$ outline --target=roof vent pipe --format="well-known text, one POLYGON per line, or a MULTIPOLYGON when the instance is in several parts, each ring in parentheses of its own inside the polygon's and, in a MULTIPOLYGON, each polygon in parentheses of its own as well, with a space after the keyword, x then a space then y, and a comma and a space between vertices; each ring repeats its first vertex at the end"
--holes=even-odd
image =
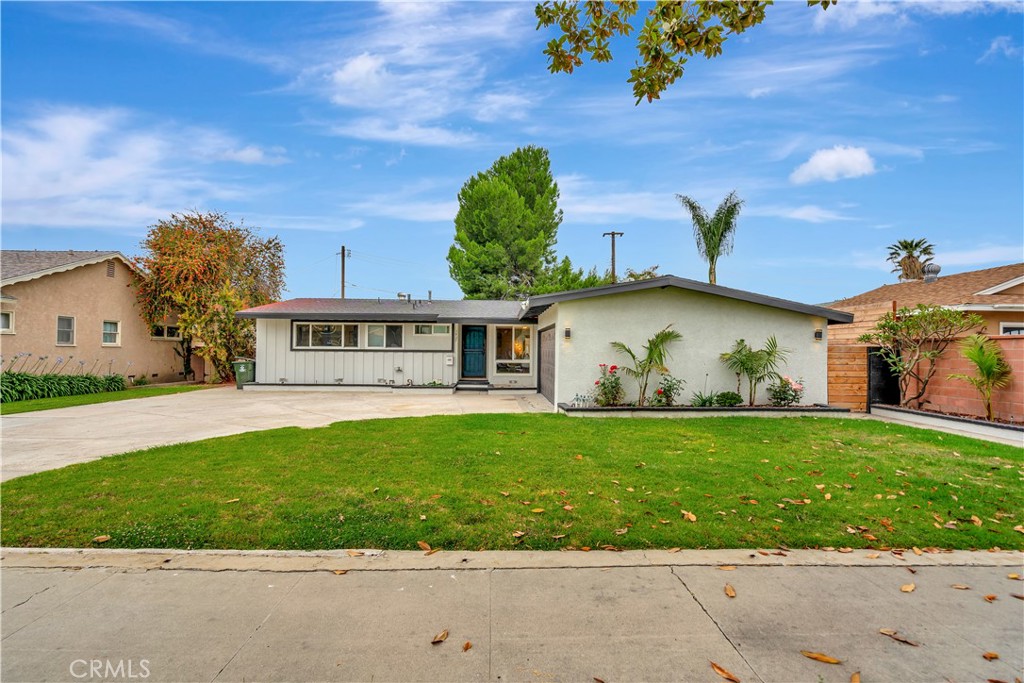
POLYGON ((931 283, 937 280, 941 269, 940 266, 934 263, 929 263, 923 267, 924 281, 926 283, 931 283))
POLYGON ((428 290, 428 301, 432 301, 432 290, 428 290))

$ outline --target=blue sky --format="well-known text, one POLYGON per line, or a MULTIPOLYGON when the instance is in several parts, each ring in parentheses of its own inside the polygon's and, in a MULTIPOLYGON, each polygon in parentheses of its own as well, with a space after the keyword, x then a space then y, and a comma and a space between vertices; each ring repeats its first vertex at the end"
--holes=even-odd
POLYGON ((660 265, 660 272, 704 280, 707 268, 694 250, 690 220, 673 195, 690 194, 711 210, 733 188, 745 201, 732 254, 718 263, 718 283, 811 303, 848 296, 895 280, 884 260, 888 243, 921 236, 933 242, 944 275, 1024 260, 1024 4, 976 2, 841 3, 825 12, 787 1, 770 8, 765 24, 727 42, 722 58, 691 60, 683 77, 656 103, 635 105, 626 78, 634 57, 629 41, 620 42, 612 64, 586 64, 572 76, 548 73, 542 50, 551 33, 536 31, 532 3, 2 3, 3 247, 11 249, 114 249, 135 255, 148 226, 178 210, 218 210, 281 238, 286 247, 288 297, 339 295, 339 245, 351 248, 347 296, 462 296, 446 268, 459 189, 467 178, 521 145, 548 147, 564 210, 557 251, 580 266, 608 267, 608 230, 619 230, 618 268, 660 265))

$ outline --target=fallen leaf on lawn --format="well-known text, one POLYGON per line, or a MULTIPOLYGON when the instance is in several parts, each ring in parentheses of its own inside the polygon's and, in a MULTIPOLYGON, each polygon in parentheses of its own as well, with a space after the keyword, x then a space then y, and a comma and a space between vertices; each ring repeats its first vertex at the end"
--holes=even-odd
POLYGON ((825 493, 824 496, 824 498, 826 501, 831 500, 831 493, 825 493))
POLYGON ((683 510, 681 513, 684 519, 691 522, 696 522, 698 518, 694 514, 688 511, 683 510))
POLYGON ((441 551, 441 548, 434 548, 425 552, 425 556, 429 556, 441 551))
POLYGON ((842 660, 831 657, 822 653, 809 651, 801 651, 801 654, 806 657, 821 662, 831 664, 841 664, 842 660))
POLYGON ((351 557, 360 557, 365 555, 362 551, 352 550, 346 550, 347 554, 351 557))
POLYGON ((726 595, 730 598, 736 598, 736 592, 733 586, 727 583, 724 587, 724 591, 726 595))
POLYGON ((577 454, 577 455, 573 457, 577 460, 583 460, 583 455, 581 454, 577 454))
POLYGON ((504 491, 500 491, 500 494, 505 497, 506 497, 510 496, 510 492, 504 491))
POLYGON ((574 506, 570 504, 567 504, 563 506, 563 509, 567 511, 572 511, 574 508, 574 506))
POLYGON ((919 646, 919 643, 914 642, 902 636, 895 630, 886 628, 879 629, 879 633, 887 636, 899 642, 915 647, 919 646))
POLYGON ((677 547, 673 547, 675 548, 671 548, 666 552, 671 553, 676 553, 680 552, 681 548, 677 547))
POLYGON ((621 528, 619 529, 615 529, 614 532, 615 535, 624 535, 628 532, 628 528, 621 528))
POLYGON ((915 583, 906 584, 901 586, 900 590, 905 593, 909 593, 914 591, 916 587, 915 583))
POLYGON ((333 570, 334 575, 342 575, 347 574, 348 570, 333 570))
POLYGON ((512 532, 513 537, 518 538, 520 538, 526 535, 526 532, 517 530, 512 532))
POLYGON ((855 672, 851 674, 850 683, 861 683, 861 679, 860 672, 855 672))
POLYGON ((958 590, 970 590, 970 587, 966 585, 962 584, 952 584, 951 587, 958 590))
POLYGON ((1024 525, 1016 525, 1013 529, 1023 534, 1024 534, 1024 525))
POLYGON ((971 519, 972 523, 977 526, 982 526, 982 520, 975 515, 971 515, 970 519, 971 519))
POLYGON ((441 498, 442 496, 442 494, 434 494, 430 496, 430 498, 435 500, 441 498))
POLYGON ((715 673, 731 683, 741 683, 740 679, 726 669, 714 662, 709 660, 711 666, 715 673))
POLYGON ((542 508, 533 508, 530 512, 537 514, 543 513, 546 511, 542 508))
POLYGON ((448 638, 449 632, 447 628, 439 633, 432 639, 431 644, 439 644, 443 642, 448 638))
POLYGON ((817 489, 820 491, 823 491, 825 487, 825 485, 823 484, 816 484, 815 487, 817 489))
POLYGON ((239 498, 236 498, 225 501, 224 503, 227 504, 239 502, 240 499, 239 498))
POLYGON ((431 550, 431 546, 427 543, 426 542, 421 540, 417 542, 417 546, 422 550, 427 551, 431 550))
POLYGON ((426 515, 420 515, 420 520, 422 521, 426 521, 427 518, 426 515))
POLYGON ((985 600, 990 603, 993 602, 998 599, 996 595, 992 594, 989 594, 984 596, 985 600))
POLYGON ((718 569, 724 571, 731 571, 736 569, 736 566, 729 565, 725 565, 723 566, 719 566, 718 569))
POLYGON ((472 644, 470 641, 466 641, 463 646, 462 649, 464 653, 472 648, 472 644))
POLYGON ((999 659, 999 655, 994 652, 986 652, 982 655, 984 659, 990 661, 999 659))
POLYGON ((101 535, 93 538, 92 541, 98 543, 104 543, 112 539, 110 535, 101 535))

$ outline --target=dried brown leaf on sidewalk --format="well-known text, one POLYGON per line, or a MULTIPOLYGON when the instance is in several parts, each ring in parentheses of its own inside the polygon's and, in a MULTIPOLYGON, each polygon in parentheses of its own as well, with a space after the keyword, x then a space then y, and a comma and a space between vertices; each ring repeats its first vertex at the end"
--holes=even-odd
POLYGON ((851 674, 850 683, 861 683, 861 679, 860 672, 855 672, 851 674))
POLYGON ((741 683, 740 679, 726 669, 714 662, 709 660, 711 666, 715 673, 731 683, 741 683))
POLYGON ((984 598, 987 602, 991 603, 997 600, 998 596, 994 594, 989 594, 984 596, 984 598))
POLYGON ((952 584, 951 587, 958 590, 970 590, 970 587, 964 584, 952 584))
POLYGON ((989 651, 991 652, 986 652, 982 655, 985 660, 991 661, 999 659, 998 653, 993 652, 989 651))
POLYGON ((471 642, 470 641, 466 641, 463 646, 462 648, 463 652, 465 652, 469 650, 473 647, 471 642))
POLYGON ((842 660, 817 652, 800 650, 801 654, 806 657, 813 660, 829 664, 841 664, 842 660))
POLYGON ((439 633, 432 639, 431 644, 439 644, 443 642, 448 638, 449 632, 447 629, 445 629, 439 633))
POLYGON ((334 575, 344 575, 348 573, 348 570, 339 569, 337 570, 333 570, 334 575))
POLYGON ((736 598, 736 592, 733 585, 726 583, 724 589, 725 594, 730 598, 736 598))
POLYGON ((912 583, 901 585, 900 592, 908 593, 913 592, 916 588, 916 584, 912 583))

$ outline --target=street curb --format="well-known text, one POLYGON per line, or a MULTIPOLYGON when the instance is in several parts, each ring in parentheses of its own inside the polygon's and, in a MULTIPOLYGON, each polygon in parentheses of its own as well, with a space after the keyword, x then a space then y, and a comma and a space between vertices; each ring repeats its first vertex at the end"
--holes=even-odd
POLYGON ((418 551, 346 550, 310 551, 159 550, 35 548, 1 548, 0 568, 70 569, 103 568, 131 570, 310 572, 463 570, 594 569, 637 567, 918 567, 935 566, 958 567, 1024 567, 1024 551, 885 551, 858 549, 844 552, 820 550, 760 550, 738 549, 714 550, 649 550, 573 552, 547 551, 436 551, 429 554, 418 551))

